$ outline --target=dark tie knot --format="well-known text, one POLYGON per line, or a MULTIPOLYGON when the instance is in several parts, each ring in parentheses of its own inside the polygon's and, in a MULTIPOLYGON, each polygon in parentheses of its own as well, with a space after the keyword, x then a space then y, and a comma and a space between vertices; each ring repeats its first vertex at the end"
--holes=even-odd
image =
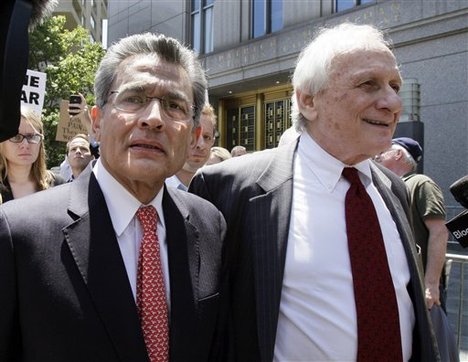
POLYGON ((342 175, 353 185, 358 185, 362 184, 359 178, 358 171, 356 168, 352 167, 345 167, 342 172, 342 175))

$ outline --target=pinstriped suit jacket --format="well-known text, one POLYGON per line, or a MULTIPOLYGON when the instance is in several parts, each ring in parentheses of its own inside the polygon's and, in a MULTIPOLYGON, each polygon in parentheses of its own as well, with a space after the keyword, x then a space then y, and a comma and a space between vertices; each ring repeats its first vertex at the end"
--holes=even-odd
MULTIPOLYGON (((273 357, 285 261, 292 198, 293 174, 293 158, 298 142, 294 143, 277 149, 263 151, 229 160, 222 163, 201 169, 192 181, 189 190, 207 199, 220 209, 226 220, 228 228, 225 250, 225 262, 230 271, 228 301, 230 310, 229 321, 231 337, 230 359, 240 361, 271 361, 273 357)), ((438 354, 433 333, 425 303, 419 262, 408 219, 408 209, 406 188, 399 178, 379 166, 372 164, 371 168, 374 182, 392 215, 399 230, 406 254, 411 275, 411 280, 408 287, 414 306, 416 318, 416 326, 414 332, 412 361, 433 361, 438 359, 438 354)))

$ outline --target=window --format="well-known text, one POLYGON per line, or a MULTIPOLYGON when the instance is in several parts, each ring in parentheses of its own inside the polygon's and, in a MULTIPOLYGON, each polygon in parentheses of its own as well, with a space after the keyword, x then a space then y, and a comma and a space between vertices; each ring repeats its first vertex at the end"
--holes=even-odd
POLYGON ((347 10, 359 5, 361 5, 373 2, 376 0, 336 0, 335 3, 335 12, 337 12, 347 10))
POLYGON ((94 20, 94 16, 91 16, 90 18, 90 22, 92 29, 95 29, 96 23, 95 18, 94 20))
POLYGON ((214 0, 192 0, 191 12, 192 44, 194 51, 200 54, 203 53, 208 53, 213 51, 213 6, 214 0))
POLYGON ((280 30, 283 26, 283 0, 252 0, 252 37, 255 38, 280 30))
POLYGON ((265 148, 270 148, 277 147, 281 136, 285 130, 291 126, 290 110, 291 106, 291 100, 289 97, 283 99, 266 102, 264 103, 265 111, 264 138, 265 148))
POLYGON ((242 145, 249 151, 255 151, 255 105, 244 105, 227 109, 227 145, 230 149, 237 145, 242 145))

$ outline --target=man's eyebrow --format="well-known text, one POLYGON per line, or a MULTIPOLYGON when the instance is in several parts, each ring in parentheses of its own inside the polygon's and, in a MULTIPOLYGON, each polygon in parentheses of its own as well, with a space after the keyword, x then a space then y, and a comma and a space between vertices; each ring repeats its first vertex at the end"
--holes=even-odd
POLYGON ((189 103, 189 100, 186 94, 182 92, 178 91, 171 90, 164 96, 167 98, 177 100, 181 100, 185 101, 189 103))
MULTIPOLYGON (((130 92, 143 93, 147 91, 151 91, 158 88, 158 86, 140 82, 136 83, 123 84, 119 90, 119 93, 124 92, 130 92)), ((167 98, 175 100, 181 100, 185 101, 189 103, 190 102, 188 96, 184 93, 180 91, 171 89, 172 90, 167 91, 164 96, 167 98)))
MULTIPOLYGON (((379 72, 374 70, 367 70, 367 69, 356 73, 350 77, 354 81, 359 81, 363 79, 368 78, 372 79, 379 78, 380 76, 379 72)), ((401 75, 397 74, 394 80, 399 82, 402 83, 402 80, 401 75)))
POLYGON ((138 82, 140 83, 130 83, 124 84, 117 90, 120 92, 125 92, 129 91, 138 92, 138 93, 143 92, 147 89, 149 85, 144 83, 138 82))

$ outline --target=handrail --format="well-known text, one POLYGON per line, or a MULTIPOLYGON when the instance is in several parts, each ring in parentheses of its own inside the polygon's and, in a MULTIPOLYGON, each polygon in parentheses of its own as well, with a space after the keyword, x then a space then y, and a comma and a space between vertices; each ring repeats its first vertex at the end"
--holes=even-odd
POLYGON ((464 261, 468 262, 468 256, 457 254, 447 253, 446 255, 446 259, 453 259, 457 260, 464 261))
MULTIPOLYGON (((462 339, 463 315, 463 311, 464 307, 463 299, 465 282, 465 264, 468 264, 468 256, 464 255, 448 253, 446 255, 446 261, 450 260, 451 262, 455 262, 460 264, 460 281, 458 297, 458 317, 456 329, 457 331, 456 335, 457 341, 457 346, 459 351, 460 351, 462 339)), ((447 292, 447 298, 448 296, 448 290, 447 292)), ((447 284, 447 289, 449 286, 447 284)), ((452 270, 452 267, 449 268, 452 270)))

